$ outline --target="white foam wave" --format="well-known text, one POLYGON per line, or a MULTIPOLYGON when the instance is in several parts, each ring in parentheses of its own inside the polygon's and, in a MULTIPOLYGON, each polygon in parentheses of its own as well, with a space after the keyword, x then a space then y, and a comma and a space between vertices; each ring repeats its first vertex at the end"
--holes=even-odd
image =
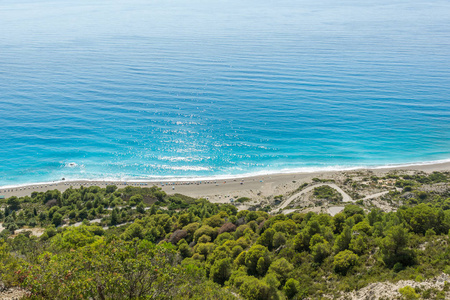
POLYGON ((158 159, 163 161, 178 162, 182 161, 183 162, 203 161, 204 160, 210 159, 210 157, 200 158, 202 157, 192 157, 174 156, 161 156, 163 157, 158 157, 158 159))
POLYGON ((163 165, 158 167, 169 170, 190 171, 209 171, 210 169, 209 167, 195 166, 173 166, 163 165))
MULTIPOLYGON (((123 174, 119 176, 96 178, 66 178, 66 180, 61 180, 44 182, 28 183, 13 185, 0 186, 0 189, 5 189, 18 188, 26 186, 47 186, 51 190, 51 184, 60 183, 87 182, 100 182, 113 183, 136 182, 155 183, 163 181, 169 181, 173 182, 186 181, 221 180, 255 177, 260 176, 267 176, 280 174, 309 173, 323 172, 344 171, 366 169, 386 169, 412 167, 417 166, 436 165, 450 163, 450 159, 430 161, 399 164, 370 165, 348 166, 338 166, 340 165, 321 167, 311 167, 287 168, 244 173, 236 174, 223 174, 199 176, 183 176, 161 175, 142 175, 132 176, 123 174)), ((207 171, 211 169, 205 167, 179 166, 181 167, 166 166, 172 170, 195 171, 207 171)), ((159 166, 163 168, 164 166, 159 166)))

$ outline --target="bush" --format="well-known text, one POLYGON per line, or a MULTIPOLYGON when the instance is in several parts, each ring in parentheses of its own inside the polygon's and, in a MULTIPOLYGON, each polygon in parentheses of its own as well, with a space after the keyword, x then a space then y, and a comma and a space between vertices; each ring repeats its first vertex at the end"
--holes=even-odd
POLYGON ((113 193, 117 190, 117 186, 113 185, 110 185, 106 186, 106 193, 108 194, 113 193))
POLYGON ((314 188, 313 193, 316 198, 321 199, 325 199, 329 201, 341 201, 342 199, 342 195, 333 188, 327 185, 325 185, 314 188))
POLYGON ((210 278, 215 282, 223 285, 229 278, 231 274, 231 259, 227 258, 223 258, 225 259, 218 260, 211 266, 210 273, 210 278))
POLYGON ((217 235, 217 230, 208 225, 204 225, 202 226, 194 232, 194 240, 197 241, 201 236, 205 235, 209 236, 213 241, 217 235))
POLYGON ((182 239, 184 239, 188 234, 186 230, 175 230, 177 231, 173 232, 169 239, 169 242, 175 245, 176 244, 182 239))
POLYGON ((221 234, 225 232, 234 232, 236 229, 236 225, 235 225, 232 223, 227 223, 223 224, 220 228, 218 232, 218 234, 221 234))
POLYGON ((236 202, 243 203, 251 200, 250 198, 246 197, 241 197, 237 199, 236 202))
POLYGON ((197 242, 200 243, 209 243, 211 241, 211 237, 207 235, 203 235, 199 238, 198 238, 197 242))
POLYGON ((263 268, 268 268, 268 265, 270 265, 269 258, 269 252, 267 248, 261 245, 253 245, 247 252, 245 256, 245 265, 247 266, 249 274, 259 274, 263 273, 263 268), (259 259, 263 259, 262 261, 259 259))
POLYGON ((250 276, 246 276, 241 285, 239 289, 240 294, 246 298, 244 299, 255 300, 265 300, 269 298, 270 286, 269 288, 268 284, 254 277, 250 276))
POLYGON ((328 257, 331 253, 331 247, 327 241, 324 242, 315 244, 311 249, 311 254, 313 255, 314 261, 318 263, 322 263, 324 259, 328 257))
POLYGON ((334 260, 334 264, 333 262, 335 272, 344 275, 354 266, 357 264, 358 260, 358 256, 351 251, 349 250, 344 250, 335 255, 334 260))
POLYGON ((411 300, 420 298, 419 297, 419 296, 411 286, 406 286, 404 287, 399 289, 399 293, 406 299, 411 300))
POLYGON ((58 213, 54 213, 52 219, 52 223, 56 226, 57 226, 61 225, 62 219, 62 215, 58 213))
POLYGON ((289 279, 288 279, 283 289, 286 295, 289 299, 291 299, 298 293, 300 284, 299 283, 298 281, 292 278, 291 278, 289 279))

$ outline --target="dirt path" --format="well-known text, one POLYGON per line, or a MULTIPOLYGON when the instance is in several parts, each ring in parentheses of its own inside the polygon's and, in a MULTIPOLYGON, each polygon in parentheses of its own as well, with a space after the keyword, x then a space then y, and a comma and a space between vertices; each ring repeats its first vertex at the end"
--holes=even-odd
MULTIPOLYGON (((282 210, 287 207, 290 203, 302 195, 311 191, 315 188, 318 187, 326 185, 331 187, 333 188, 341 194, 343 198, 342 201, 345 202, 354 202, 357 200, 354 200, 344 191, 338 186, 336 184, 332 183, 320 183, 308 187, 295 194, 290 197, 285 201, 277 208, 272 210, 272 213, 278 210, 282 210)), ((386 194, 390 192, 388 191, 385 191, 377 193, 366 196, 360 200, 365 200, 377 198, 386 194)), ((337 213, 342 210, 341 207, 334 207, 334 210, 329 212, 333 215, 337 213)))
POLYGON ((313 190, 314 188, 326 185, 331 187, 338 191, 342 196, 343 198, 342 202, 354 202, 354 200, 346 193, 339 187, 335 184, 331 183, 320 183, 308 187, 295 194, 290 197, 285 201, 277 208, 271 211, 273 212, 279 209, 283 210, 285 208, 294 200, 298 198, 300 196, 313 190))
POLYGON ((389 193, 389 191, 384 191, 382 192, 381 192, 374 194, 366 196, 360 200, 367 200, 377 198, 384 195, 389 193))

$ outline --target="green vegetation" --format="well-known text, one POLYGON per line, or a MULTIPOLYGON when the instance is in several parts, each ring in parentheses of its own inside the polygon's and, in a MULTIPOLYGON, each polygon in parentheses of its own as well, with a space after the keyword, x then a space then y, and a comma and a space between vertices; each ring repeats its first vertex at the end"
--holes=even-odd
POLYGON ((332 202, 342 201, 342 195, 333 188, 329 186, 325 185, 317 187, 315 187, 313 191, 313 195, 317 198, 326 200, 332 202))
POLYGON ((242 203, 250 201, 251 199, 247 197, 241 197, 237 199, 236 198, 236 202, 242 203))
MULTIPOLYGON (((407 179, 414 195, 419 195, 415 202, 407 201, 395 212, 385 213, 378 209, 365 210, 357 205, 347 205, 343 211, 333 217, 327 214, 297 213, 270 215, 264 211, 239 210, 232 204, 213 204, 204 199, 195 199, 180 195, 167 195, 156 187, 147 188, 127 187, 120 190, 113 186, 70 189, 62 193, 51 191, 21 198, 11 197, 0 203, 6 210, 0 214, 0 220, 6 229, 0 234, 0 280, 6 287, 19 286, 28 290, 32 299, 88 298, 97 299, 235 299, 237 294, 244 299, 319 299, 325 295, 332 297, 363 287, 372 282, 411 279, 420 282, 450 269, 449 231, 450 227, 450 195, 448 189, 438 193, 420 189, 421 181, 437 180, 441 182, 449 178, 430 174, 430 178, 421 176, 407 179), (44 227, 46 232, 37 238, 28 232, 15 234, 18 228, 44 227), (81 226, 66 226, 77 222, 82 222, 81 226), (98 222, 89 224, 90 219, 98 222)), ((426 298, 440 298, 443 292, 405 287, 398 291, 407 299, 426 298)), ((319 195, 330 195, 329 189, 318 189, 319 195)), ((401 197, 400 193, 391 197, 401 197)))

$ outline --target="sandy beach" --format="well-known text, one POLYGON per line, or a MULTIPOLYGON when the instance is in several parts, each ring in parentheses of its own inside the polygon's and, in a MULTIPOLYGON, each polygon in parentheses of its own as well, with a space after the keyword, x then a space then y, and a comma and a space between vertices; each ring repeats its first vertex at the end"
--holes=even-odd
POLYGON ((169 194, 179 193, 193 197, 204 197, 213 202, 229 202, 229 198, 243 197, 247 197, 256 201, 262 199, 279 195, 284 195, 293 191, 306 182, 311 182, 312 178, 330 179, 334 179, 347 173, 370 171, 375 175, 380 176, 384 174, 395 170, 420 171, 426 172, 441 171, 450 171, 450 162, 429 164, 368 169, 359 169, 343 171, 329 171, 305 173, 286 173, 262 175, 229 179, 221 179, 190 181, 126 181, 66 181, 27 185, 11 188, 4 188, 0 187, 0 196, 7 198, 11 196, 27 196, 36 191, 39 192, 56 189, 62 192, 70 187, 91 186, 98 186, 103 187, 114 184, 121 188, 128 186, 136 186, 147 187, 155 185, 162 188, 162 190, 169 194))

